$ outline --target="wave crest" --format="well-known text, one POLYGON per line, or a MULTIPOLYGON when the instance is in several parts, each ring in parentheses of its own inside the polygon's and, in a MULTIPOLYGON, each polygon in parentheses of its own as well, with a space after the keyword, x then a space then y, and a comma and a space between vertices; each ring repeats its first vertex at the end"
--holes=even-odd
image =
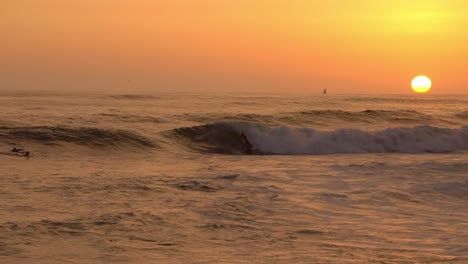
POLYGON ((358 129, 340 129, 329 131, 319 131, 308 128, 297 128, 285 126, 271 127, 256 123, 234 122, 221 122, 201 126, 180 128, 173 131, 176 135, 189 140, 189 146, 197 150, 207 152, 229 154, 241 154, 243 147, 240 132, 244 132, 253 145, 257 149, 257 153, 285 155, 310 155, 333 154, 362 153, 445 153, 468 149, 468 127, 462 127, 458 129, 441 128, 429 126, 403 127, 391 128, 378 131, 365 131, 358 129))
POLYGON ((183 143, 198 151, 211 153, 226 154, 242 154, 243 150, 241 137, 237 129, 228 122, 222 122, 218 123, 214 123, 201 126, 187 127, 178 128, 171 131, 174 135, 180 139, 188 139, 188 141, 183 141, 183 143))

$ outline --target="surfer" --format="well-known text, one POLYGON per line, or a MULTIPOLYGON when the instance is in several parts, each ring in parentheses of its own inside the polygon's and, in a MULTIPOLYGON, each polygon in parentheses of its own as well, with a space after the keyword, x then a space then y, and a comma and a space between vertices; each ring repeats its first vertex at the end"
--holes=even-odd
POLYGON ((19 149, 15 147, 12 148, 14 149, 9 150, 13 153, 19 156, 22 156, 29 157, 30 153, 29 151, 25 151, 24 149, 19 149))
POLYGON ((14 148, 10 151, 16 153, 22 152, 25 150, 21 149, 17 149, 16 147, 12 147, 14 148))
POLYGON ((252 147, 252 145, 244 133, 245 132, 241 132, 241 136, 243 144, 245 154, 252 154, 253 145, 252 147))

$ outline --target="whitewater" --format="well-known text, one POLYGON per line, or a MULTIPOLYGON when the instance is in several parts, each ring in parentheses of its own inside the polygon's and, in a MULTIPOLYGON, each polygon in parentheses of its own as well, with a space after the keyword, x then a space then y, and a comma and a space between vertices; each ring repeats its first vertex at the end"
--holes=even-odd
POLYGON ((22 94, 0 95, 0 263, 468 263, 468 95, 404 95, 208 94, 34 95, 22 94), (31 151, 27 158, 10 151, 13 147, 31 151), (252 152, 247 151, 241 133, 245 134, 252 146, 252 152))

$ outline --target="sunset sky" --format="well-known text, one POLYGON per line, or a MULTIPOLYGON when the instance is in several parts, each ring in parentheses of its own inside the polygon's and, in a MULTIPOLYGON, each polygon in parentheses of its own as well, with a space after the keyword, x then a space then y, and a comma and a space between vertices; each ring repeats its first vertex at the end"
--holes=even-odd
POLYGON ((0 4, 0 91, 32 90, 45 91, 159 92, 164 91, 201 92, 221 91, 232 92, 296 92, 317 93, 326 88, 333 93, 411 93, 410 82, 413 77, 420 74, 428 75, 434 84, 431 93, 468 93, 468 0, 208 0, 3 0, 0 4))

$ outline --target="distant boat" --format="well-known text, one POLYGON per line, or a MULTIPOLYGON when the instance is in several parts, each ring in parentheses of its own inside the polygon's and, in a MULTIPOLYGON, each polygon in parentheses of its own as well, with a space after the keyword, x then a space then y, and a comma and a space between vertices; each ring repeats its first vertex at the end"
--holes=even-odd
POLYGON ((327 90, 325 88, 323 91, 323 94, 327 94, 327 90))

